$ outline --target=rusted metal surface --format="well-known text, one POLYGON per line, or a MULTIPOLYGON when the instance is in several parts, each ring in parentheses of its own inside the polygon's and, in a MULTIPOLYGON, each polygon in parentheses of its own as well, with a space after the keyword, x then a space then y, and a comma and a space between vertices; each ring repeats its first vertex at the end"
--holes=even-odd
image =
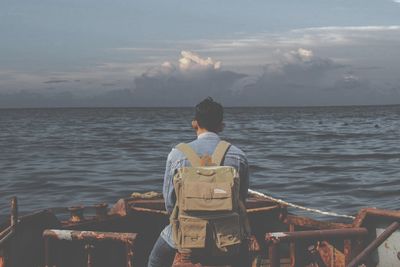
POLYGON ((93 267, 93 251, 95 247, 94 243, 104 241, 112 241, 121 242, 125 244, 126 254, 126 267, 133 267, 133 247, 136 240, 137 234, 133 233, 100 232, 90 231, 78 231, 64 230, 48 229, 43 232, 43 236, 45 240, 45 261, 46 267, 51 266, 50 245, 49 245, 51 240, 66 241, 83 241, 86 243, 84 248, 85 248, 87 260, 86 261, 88 267, 93 267))
MULTIPOLYGON (((192 263, 191 258, 191 254, 189 253, 183 253, 177 252, 175 255, 174 261, 172 265, 172 267, 187 267, 192 266, 190 267, 196 266, 196 265, 192 263)), ((197 264, 197 266, 202 266, 198 264, 197 264)))
POLYGON ((73 207, 69 207, 68 209, 70 212, 70 217, 69 221, 74 223, 79 222, 84 220, 84 207, 82 206, 75 206, 73 207))
POLYGON ((352 241, 349 239, 345 239, 344 242, 343 248, 343 252, 345 259, 345 265, 347 265, 350 261, 352 257, 352 241))
POLYGON ((257 208, 253 208, 247 209, 247 213, 253 213, 269 211, 280 209, 281 209, 281 206, 279 205, 274 205, 276 206, 261 207, 257 208))
MULTIPOLYGON (((280 231, 289 231, 290 235, 286 237, 280 236, 274 244, 277 250, 277 257, 281 266, 284 259, 279 259, 281 255, 285 260, 285 266, 289 266, 289 254, 290 256, 290 266, 304 266, 311 256, 307 254, 307 247, 317 240, 334 240, 332 244, 343 252, 347 262, 365 247, 366 228, 372 230, 369 234, 376 228, 376 222, 387 222, 391 218, 396 218, 400 216, 400 212, 390 211, 382 211, 374 209, 366 209, 359 213, 352 225, 343 223, 317 221, 309 218, 288 214, 285 207, 270 203, 266 203, 256 199, 250 199, 246 206, 252 226, 254 236, 249 244, 249 249, 253 257, 258 259, 259 266, 269 266, 269 261, 265 259, 270 248, 264 240, 266 231, 276 234, 271 236, 272 242, 277 234, 288 234, 280 231), (316 233, 306 235, 310 231, 294 232, 300 230, 318 229, 316 233), (337 230, 348 230, 352 232, 342 232, 338 234, 337 230), (375 220, 382 217, 389 219, 387 220, 375 220), (278 242, 289 242, 281 246, 278 242), (334 232, 323 232, 334 229, 334 232), (363 228, 353 226, 363 226, 363 228)), ((89 207, 82 207, 82 214, 74 214, 79 220, 64 222, 59 226, 49 226, 45 228, 59 228, 79 230, 83 232, 87 229, 106 232, 138 232, 140 241, 137 239, 135 251, 129 244, 125 246, 123 242, 96 244, 101 240, 81 239, 81 243, 59 242, 51 237, 51 243, 46 245, 50 251, 60 253, 74 257, 80 256, 85 261, 83 265, 98 265, 100 260, 110 256, 104 253, 110 245, 117 250, 112 262, 117 261, 116 266, 124 265, 126 256, 126 266, 133 266, 132 258, 135 257, 135 266, 145 266, 148 255, 159 233, 168 222, 168 215, 165 210, 163 199, 121 199, 113 208, 113 212, 107 213, 107 206, 103 204, 89 207), (86 255, 83 249, 83 244, 94 246, 87 250, 86 255), (53 247, 54 241, 57 245, 53 247), (85 216, 82 215, 85 209, 85 216)), ((39 230, 30 230, 30 225, 26 225, 18 233, 21 237, 11 239, 12 248, 6 252, 14 254, 13 258, 19 262, 20 251, 27 251, 31 264, 27 260, 22 263, 9 265, 9 254, 3 254, 6 262, 4 267, 15 266, 20 267, 43 266, 44 258, 44 253, 42 234, 44 230, 40 230, 40 238, 32 238, 32 242, 25 243, 30 234, 39 230)), ((0 239, 10 231, 4 232, 9 226, 1 225, 0 239)), ((60 260, 65 258, 49 253, 49 261, 51 255, 55 259, 60 260)), ((105 261, 103 266, 113 266, 105 261)), ((190 263, 192 264, 186 266, 202 266, 190 263)), ((68 210, 64 208, 63 212, 65 215, 68 210)), ((317 253, 322 251, 321 245, 317 253)), ((0 247, 0 260, 2 255, 0 247)), ((66 266, 79 266, 74 264, 66 266)), ((73 233, 69 238, 73 239, 73 233)), ((17 229, 20 229, 20 222, 17 229)))
POLYGON ((96 218, 100 220, 102 220, 106 218, 107 216, 107 210, 108 204, 104 203, 100 203, 102 204, 95 205, 96 214, 96 218))
POLYGON ((330 229, 351 228, 353 224, 336 223, 332 222, 328 222, 318 221, 310 218, 297 216, 293 215, 287 215, 284 219, 284 223, 289 224, 293 224, 297 226, 301 226, 303 227, 321 229, 321 230, 328 229, 330 229))
POLYGON ((367 215, 367 209, 362 209, 357 215, 355 219, 354 219, 352 224, 354 228, 355 227, 360 227, 362 226, 365 219, 367 215))
POLYGON ((309 247, 308 246, 308 251, 310 254, 314 263, 316 263, 318 267, 327 267, 327 266, 324 261, 323 261, 317 248, 317 246, 313 245, 309 247))
POLYGON ((133 248, 133 244, 131 244, 127 243, 125 248, 126 250, 126 264, 127 262, 126 266, 129 267, 133 267, 134 252, 133 248))
POLYGON ((302 231, 294 232, 285 232, 267 233, 265 237, 266 241, 291 241, 310 239, 322 240, 323 239, 335 239, 355 237, 364 236, 368 234, 368 230, 365 228, 347 228, 343 229, 319 230, 302 231))
POLYGON ((131 207, 131 210, 141 212, 148 212, 161 214, 165 215, 169 215, 168 214, 166 211, 162 210, 155 210, 147 208, 135 207, 131 207))
POLYGON ((93 241, 110 240, 119 241, 127 243, 132 242, 136 239, 137 234, 133 233, 126 233, 106 232, 84 231, 78 231, 62 230, 50 229, 43 232, 43 237, 48 238, 46 237, 61 240, 69 240, 67 241, 80 240, 93 241))
MULTIPOLYGON (((291 264, 290 265, 291 267, 295 267, 296 265, 296 246, 294 241, 292 241, 289 246, 290 260, 291 264)), ((295 226, 294 224, 290 224, 289 227, 289 232, 295 232, 295 226)))
POLYGON ((121 216, 126 216, 128 214, 127 207, 127 201, 124 199, 119 199, 116 204, 114 204, 110 211, 110 214, 113 214, 121 216))
POLYGON ((323 261, 326 266, 333 267, 345 267, 345 258, 344 254, 335 247, 329 243, 325 241, 323 241, 318 243, 317 250, 318 252, 322 261, 323 261))
POLYGON ((400 211, 388 210, 372 208, 365 208, 360 211, 353 222, 353 226, 358 227, 362 226, 367 217, 371 217, 384 218, 392 220, 400 220, 400 211))
POLYGON ((355 267, 362 263, 370 254, 374 251, 393 233, 400 227, 400 223, 398 222, 393 222, 388 228, 372 242, 358 255, 349 263, 347 267, 355 267))
POLYGON ((251 235, 248 243, 249 249, 249 251, 254 253, 255 252, 260 252, 261 250, 260 246, 255 236, 253 235, 251 235))

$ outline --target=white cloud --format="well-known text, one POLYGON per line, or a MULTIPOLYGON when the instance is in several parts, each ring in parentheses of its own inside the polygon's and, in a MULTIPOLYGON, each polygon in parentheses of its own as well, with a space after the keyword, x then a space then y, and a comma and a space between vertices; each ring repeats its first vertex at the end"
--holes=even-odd
POLYGON ((299 62, 307 62, 312 60, 314 56, 313 52, 310 50, 302 48, 298 48, 300 49, 290 51, 290 52, 284 54, 284 56, 287 62, 292 63, 299 62))
POLYGON ((299 48, 297 51, 297 53, 303 61, 308 61, 312 59, 313 57, 313 52, 310 50, 305 49, 303 48, 299 48))
POLYGON ((181 53, 181 57, 179 60, 179 67, 181 71, 196 70, 205 70, 212 69, 216 70, 221 68, 221 62, 219 61, 215 61, 211 58, 210 57, 204 58, 201 57, 197 54, 193 52, 189 51, 182 51, 181 53))
POLYGON ((213 71, 221 69, 221 62, 213 60, 211 57, 203 58, 196 53, 189 51, 184 51, 181 51, 179 61, 175 63, 168 61, 164 61, 161 65, 154 67, 148 68, 144 74, 150 77, 174 75, 178 75, 192 73, 197 73, 200 71, 213 71))

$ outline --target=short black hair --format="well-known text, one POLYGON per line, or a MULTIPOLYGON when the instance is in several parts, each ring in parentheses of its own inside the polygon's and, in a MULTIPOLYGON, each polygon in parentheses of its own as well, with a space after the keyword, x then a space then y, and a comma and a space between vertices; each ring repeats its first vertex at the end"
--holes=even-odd
POLYGON ((211 97, 208 97, 195 106, 195 119, 200 127, 209 130, 207 131, 217 132, 220 130, 223 119, 223 106, 219 103, 214 101, 211 97))

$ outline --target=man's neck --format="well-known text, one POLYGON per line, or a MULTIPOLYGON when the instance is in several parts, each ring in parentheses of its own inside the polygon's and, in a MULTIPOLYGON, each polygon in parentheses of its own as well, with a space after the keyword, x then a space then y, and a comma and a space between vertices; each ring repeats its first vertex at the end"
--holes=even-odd
POLYGON ((204 133, 208 133, 209 131, 206 129, 202 128, 198 128, 196 132, 197 136, 198 136, 204 133))

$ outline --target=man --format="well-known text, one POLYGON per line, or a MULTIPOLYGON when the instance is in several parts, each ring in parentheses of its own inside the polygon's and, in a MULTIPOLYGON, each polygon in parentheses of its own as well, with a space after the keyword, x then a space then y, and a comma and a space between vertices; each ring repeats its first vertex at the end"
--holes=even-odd
MULTIPOLYGON (((197 139, 188 144, 199 155, 212 155, 217 145, 220 141, 218 133, 222 131, 224 126, 223 121, 223 108, 220 103, 215 102, 210 96, 195 106, 195 117, 192 123, 192 128, 196 131, 197 139)), ((169 154, 167 160, 163 186, 163 193, 165 200, 166 209, 169 214, 173 211, 176 199, 173 183, 173 178, 177 169, 190 165, 189 161, 183 153, 175 147, 169 154)), ((168 267, 172 265, 176 251, 176 246, 173 241, 171 225, 167 225, 156 242, 150 255, 148 267, 168 267)), ((223 163, 224 166, 232 166, 238 171, 240 179, 240 198, 245 201, 247 194, 249 182, 248 164, 246 156, 239 148, 231 145, 226 153, 223 163)))

